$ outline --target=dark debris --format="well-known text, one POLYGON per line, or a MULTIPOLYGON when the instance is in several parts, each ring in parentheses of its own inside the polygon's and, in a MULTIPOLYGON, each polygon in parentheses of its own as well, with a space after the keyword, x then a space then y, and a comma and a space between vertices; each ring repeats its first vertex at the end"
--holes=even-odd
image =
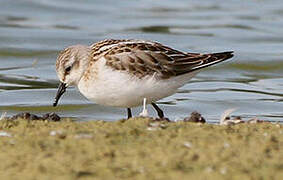
POLYGON ((271 121, 263 120, 261 120, 257 118, 252 118, 247 120, 243 120, 241 116, 231 116, 233 117, 231 117, 229 116, 225 117, 224 121, 219 123, 222 125, 232 125, 244 123, 248 124, 259 123, 271 123, 271 121))
POLYGON ((202 116, 201 114, 196 111, 194 111, 190 114, 192 115, 189 117, 184 118, 184 122, 189 122, 202 123, 206 123, 206 121, 202 116))
POLYGON ((24 113, 20 113, 6 119, 11 120, 21 119, 30 120, 40 120, 55 121, 59 121, 61 120, 60 116, 59 116, 55 113, 49 113, 45 114, 42 116, 38 116, 34 114, 32 114, 28 112, 22 112, 24 113))
MULTIPOLYGON (((184 122, 188 122, 201 123, 206 123, 206 121, 202 116, 201 114, 196 111, 193 111, 190 116, 187 117, 183 119, 184 122)), ((161 122, 174 122, 176 121, 171 121, 169 118, 165 117, 161 118, 155 118, 154 121, 161 122)))
POLYGON ((162 121, 171 122, 169 118, 164 117, 162 118, 155 118, 154 121, 162 121))

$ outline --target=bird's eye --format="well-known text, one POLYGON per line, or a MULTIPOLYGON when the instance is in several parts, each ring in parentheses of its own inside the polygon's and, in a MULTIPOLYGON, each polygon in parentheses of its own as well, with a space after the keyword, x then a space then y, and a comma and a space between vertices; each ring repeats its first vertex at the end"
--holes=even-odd
POLYGON ((65 71, 67 73, 69 73, 71 69, 71 66, 70 66, 66 68, 65 71))

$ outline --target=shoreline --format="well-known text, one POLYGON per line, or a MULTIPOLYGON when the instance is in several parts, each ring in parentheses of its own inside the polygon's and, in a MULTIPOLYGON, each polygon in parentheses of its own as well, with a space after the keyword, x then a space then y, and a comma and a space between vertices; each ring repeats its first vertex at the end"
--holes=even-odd
POLYGON ((154 121, 148 118, 135 118, 127 120, 121 120, 114 122, 98 121, 74 122, 69 119, 64 119, 60 122, 18 120, 0 120, 0 179, 22 178, 31 179, 35 177, 39 179, 77 179, 81 178, 110 179, 186 179, 190 178, 195 179, 283 179, 283 166, 282 162, 283 152, 283 125, 278 123, 270 123, 242 124, 222 126, 218 125, 186 122, 178 122, 154 121))

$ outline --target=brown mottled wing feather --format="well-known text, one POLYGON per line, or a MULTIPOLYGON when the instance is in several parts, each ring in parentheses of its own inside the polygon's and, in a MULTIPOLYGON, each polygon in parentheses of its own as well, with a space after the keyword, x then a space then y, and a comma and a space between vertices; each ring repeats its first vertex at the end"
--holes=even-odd
POLYGON ((168 78, 188 73, 214 64, 223 61, 232 57, 234 52, 226 52, 210 54, 184 53, 162 45, 158 43, 130 43, 120 44, 112 48, 103 55, 107 61, 105 64, 117 70, 126 71, 139 77, 142 77, 146 75, 151 75, 156 73, 162 78, 168 78))
POLYGON ((91 45, 91 49, 94 51, 99 51, 100 49, 101 48, 108 45, 116 44, 121 42, 130 41, 127 39, 106 39, 104 40, 103 40, 91 45))

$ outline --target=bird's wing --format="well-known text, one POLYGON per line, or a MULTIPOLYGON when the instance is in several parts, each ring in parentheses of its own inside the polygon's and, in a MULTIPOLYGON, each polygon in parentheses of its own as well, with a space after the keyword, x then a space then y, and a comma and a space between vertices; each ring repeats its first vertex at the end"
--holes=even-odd
POLYGON ((232 57, 234 52, 227 52, 207 54, 191 53, 185 53, 165 46, 159 43, 147 41, 124 41, 110 46, 105 50, 104 57, 106 60, 106 65, 116 70, 129 72, 129 73, 141 78, 147 75, 151 75, 155 73, 160 77, 165 79, 174 76, 185 74, 214 64, 223 61, 232 57))

